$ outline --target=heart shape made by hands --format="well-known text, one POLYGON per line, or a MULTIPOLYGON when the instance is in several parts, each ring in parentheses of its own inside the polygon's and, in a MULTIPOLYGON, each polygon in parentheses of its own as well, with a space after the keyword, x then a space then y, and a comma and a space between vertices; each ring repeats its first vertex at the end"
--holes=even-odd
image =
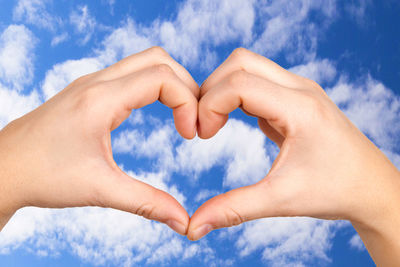
POLYGON ((282 216, 306 216, 335 219, 340 218, 358 222, 376 216, 371 211, 380 209, 383 205, 370 199, 379 199, 379 190, 375 190, 376 178, 391 176, 376 169, 398 171, 387 159, 347 118, 315 82, 291 73, 264 57, 242 48, 236 49, 207 79, 200 88, 186 69, 174 60, 161 48, 152 48, 126 58, 105 69, 79 78, 40 107, 10 124, 1 131, 0 153, 7 170, 17 170, 7 176, 7 189, 2 191, 2 205, 7 207, 7 221, 20 207, 31 206, 58 208, 82 206, 99 206, 123 210, 165 223, 179 233, 187 235, 190 240, 197 240, 214 229, 236 225, 246 221, 267 217, 282 216), (281 149, 266 177, 255 184, 242 187, 214 197, 202 204, 191 218, 178 201, 168 194, 129 176, 114 161, 111 146, 111 131, 117 128, 130 114, 132 110, 141 108, 158 100, 172 109, 177 131, 185 138, 193 138, 197 133, 200 138, 211 138, 226 124, 230 112, 240 107, 248 115, 258 117, 259 129, 281 149), (389 166, 386 168, 377 168, 373 166, 389 166))
MULTIPOLYGON (((349 215, 358 216, 353 210, 359 210, 358 204, 343 197, 350 194, 357 181, 349 182, 349 173, 357 173, 359 166, 365 165, 365 159, 359 156, 362 152, 362 148, 349 151, 343 150, 343 144, 366 143, 367 147, 372 148, 363 134, 352 124, 314 81, 295 75, 269 60, 245 49, 241 48, 235 50, 226 61, 215 70, 201 86, 198 104, 197 133, 200 138, 211 138, 226 124, 230 112, 239 107, 247 114, 258 118, 260 128, 281 150, 265 178, 255 184, 235 189, 226 193, 213 197, 200 206, 191 218, 186 233, 191 240, 197 240, 214 229, 236 225, 247 221, 265 217, 288 216, 309 216, 321 218, 342 218, 349 219, 349 215), (337 164, 349 167, 337 169, 337 164), (353 166, 348 166, 347 162, 355 162, 353 166)), ((185 112, 174 110, 174 116, 176 127, 180 133, 189 133, 191 129, 183 130, 184 125, 188 125, 187 110, 185 112)), ((169 223, 172 228, 177 229, 177 224, 169 223)))

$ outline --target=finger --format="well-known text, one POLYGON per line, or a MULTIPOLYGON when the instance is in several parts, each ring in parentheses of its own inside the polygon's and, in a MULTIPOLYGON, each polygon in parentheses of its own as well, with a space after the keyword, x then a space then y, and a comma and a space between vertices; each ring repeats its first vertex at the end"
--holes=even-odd
POLYGON ((164 64, 168 65, 173 69, 176 74, 186 85, 192 91, 197 99, 199 95, 199 87, 190 74, 185 68, 174 60, 163 48, 159 47, 153 47, 139 53, 131 55, 108 67, 98 72, 99 76, 104 80, 113 80, 130 74, 137 71, 148 68, 154 65, 164 64))
POLYGON ((212 198, 201 205, 191 217, 188 230, 187 235, 190 240, 198 240, 213 230, 221 228, 235 226, 247 221, 265 217, 278 216, 278 212, 279 204, 274 196, 273 190, 269 189, 269 183, 264 180, 256 184, 244 187, 238 188, 212 198))
POLYGON ((155 220, 166 224, 172 229, 180 234, 185 235, 187 231, 187 227, 189 222, 189 216, 187 212, 177 200, 167 193, 135 179, 118 170, 110 173, 109 177, 102 179, 97 187, 98 189, 98 198, 102 206, 121 210, 133 213, 151 220, 155 220))
MULTIPOLYGON (((284 137, 280 134, 269 124, 267 120, 262 118, 258 118, 258 124, 260 128, 266 136, 270 139, 280 148, 284 140, 284 137)), ((249 116, 256 117, 255 115, 248 112, 241 107, 240 107, 243 112, 247 115, 249 116)))
POLYGON ((262 118, 258 118, 258 124, 260 128, 266 136, 274 142, 279 148, 281 147, 284 140, 284 137, 280 134, 270 125, 266 119, 262 118))
POLYGON ((130 114, 131 109, 137 109, 150 104, 158 100, 167 106, 173 109, 173 114, 177 131, 184 137, 189 139, 194 137, 196 133, 197 111, 197 100, 190 90, 168 65, 157 65, 151 67, 112 81, 106 82, 105 85, 109 91, 110 95, 113 99, 114 107, 123 109, 122 115, 115 119, 111 129, 115 129, 130 114))
POLYGON ((247 72, 267 79, 282 86, 290 88, 298 88, 300 84, 304 84, 305 82, 309 82, 309 80, 303 77, 297 75, 286 70, 274 62, 260 55, 243 48, 239 48, 234 50, 232 54, 213 72, 201 86, 201 96, 205 94, 209 89, 213 87, 232 73, 239 70, 243 70, 247 72))
POLYGON ((249 113, 262 118, 266 119, 269 123, 280 135, 285 136, 286 132, 286 128, 290 125, 287 121, 290 117, 287 110, 287 107, 295 104, 293 95, 295 90, 283 87, 270 81, 248 73, 244 71, 237 71, 232 73, 201 98, 199 105, 199 114, 198 135, 202 138, 209 138, 216 134, 219 129, 226 123, 229 113, 240 106, 249 113))

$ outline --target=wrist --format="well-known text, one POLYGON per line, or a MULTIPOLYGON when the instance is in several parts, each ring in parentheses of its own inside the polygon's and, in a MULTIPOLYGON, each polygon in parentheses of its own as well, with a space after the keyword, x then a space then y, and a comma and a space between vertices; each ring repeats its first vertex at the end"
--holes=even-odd
POLYGON ((381 172, 381 176, 374 176, 374 180, 378 180, 373 185, 374 188, 370 191, 365 193, 367 196, 362 210, 364 215, 350 220, 352 224, 360 236, 374 261, 382 266, 398 266, 399 262, 393 262, 393 259, 397 259, 400 254, 400 243, 397 239, 400 234, 400 173, 390 162, 388 168, 381 172))
POLYGON ((12 149, 12 142, 9 142, 9 136, 12 136, 12 128, 13 128, 10 124, 3 128, 0 132, 0 231, 8 221, 18 209, 22 207, 20 204, 19 198, 21 194, 19 194, 17 189, 19 184, 17 180, 18 175, 17 173, 19 168, 15 166, 15 162, 18 162, 18 159, 12 149))

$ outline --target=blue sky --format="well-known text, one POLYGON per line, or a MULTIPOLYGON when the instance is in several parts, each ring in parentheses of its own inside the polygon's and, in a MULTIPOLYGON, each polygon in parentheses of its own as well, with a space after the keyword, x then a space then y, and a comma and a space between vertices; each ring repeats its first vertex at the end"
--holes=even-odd
MULTIPOLYGON (((105 67, 126 56, 154 45, 162 46, 191 72, 196 81, 200 83, 238 46, 246 47, 271 59, 294 72, 318 81, 352 121, 400 167, 400 121, 400 89, 398 85, 400 77, 400 17, 400 3, 395 0, 378 1, 366 0, 316 0, 232 1, 228 0, 134 1, 103 0, 99 1, 0 0, 0 127, 35 108, 80 76, 105 67)), ((87 208, 56 210, 25 208, 18 212, 0 234, 0 266, 230 266, 374 266, 357 234, 348 222, 335 222, 303 218, 279 218, 258 220, 234 228, 215 231, 199 242, 192 242, 174 233, 165 226, 127 213, 107 209, 87 208)), ((257 129, 256 121, 239 111, 233 112, 230 120, 217 136, 209 140, 184 141, 174 130, 171 110, 157 103, 137 111, 112 134, 114 155, 117 162, 130 175, 169 192, 177 198, 191 214, 209 197, 236 187, 256 182, 266 174, 279 150, 257 129)))

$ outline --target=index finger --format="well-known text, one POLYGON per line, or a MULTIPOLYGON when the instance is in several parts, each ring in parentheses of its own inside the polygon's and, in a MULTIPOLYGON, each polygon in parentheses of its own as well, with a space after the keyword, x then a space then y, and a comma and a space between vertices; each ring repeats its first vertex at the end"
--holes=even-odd
POLYGON ((202 96, 210 89, 230 75, 233 72, 242 70, 254 75, 270 80, 272 82, 288 88, 298 88, 300 84, 304 84, 307 80, 306 78, 299 76, 286 70, 274 62, 262 56, 244 48, 237 48, 232 53, 207 79, 201 86, 200 91, 200 96, 202 96))
POLYGON ((161 65, 168 65, 192 92, 197 99, 199 95, 199 86, 194 80, 190 73, 181 65, 177 62, 161 47, 155 46, 138 53, 132 55, 127 57, 108 67, 98 72, 103 80, 113 80, 152 66, 161 65))
POLYGON ((104 82, 104 89, 107 91, 113 107, 116 110, 111 127, 112 130, 119 126, 122 121, 126 119, 129 115, 132 109, 137 109, 150 104, 158 100, 165 105, 173 109, 173 114, 176 127, 178 132, 185 138, 189 139, 194 138, 196 133, 197 111, 197 100, 190 90, 175 73, 169 65, 156 65, 108 82, 104 82), (114 88, 118 88, 118 90, 111 90, 114 88))

